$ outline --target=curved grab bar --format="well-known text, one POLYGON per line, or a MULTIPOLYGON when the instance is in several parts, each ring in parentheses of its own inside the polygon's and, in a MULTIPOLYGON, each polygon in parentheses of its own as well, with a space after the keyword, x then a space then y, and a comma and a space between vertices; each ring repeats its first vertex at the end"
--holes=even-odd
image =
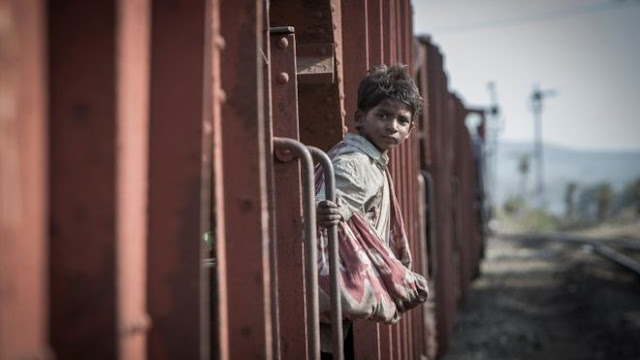
MULTIPOLYGON (((338 230, 337 224, 327 228, 329 247, 330 292, 332 314, 331 323, 332 328, 333 358, 337 360, 343 360, 342 312, 339 289, 339 279, 338 275, 339 267, 338 230)), ((309 151, 315 160, 323 167, 325 183, 325 193, 326 199, 335 203, 336 202, 335 179, 333 167, 331 160, 326 153, 318 148, 312 146, 308 146, 309 151)))
POLYGON ((307 335, 308 349, 308 359, 320 360, 319 316, 317 253, 316 224, 315 194, 313 160, 310 152, 305 145, 298 141, 292 139, 277 137, 273 137, 274 150, 288 150, 297 155, 301 162, 303 207, 304 223, 304 227, 306 282, 305 280, 307 308, 306 310, 309 327, 307 335))

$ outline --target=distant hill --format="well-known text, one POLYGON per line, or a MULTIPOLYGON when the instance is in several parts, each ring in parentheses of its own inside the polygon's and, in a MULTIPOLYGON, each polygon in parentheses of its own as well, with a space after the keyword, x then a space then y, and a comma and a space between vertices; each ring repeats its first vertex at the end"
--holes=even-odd
MULTIPOLYGON (((544 152, 545 198, 548 210, 556 214, 564 214, 564 197, 566 184, 573 181, 578 184, 578 193, 583 189, 608 180, 616 192, 633 180, 640 177, 640 151, 587 151, 571 149, 545 143, 544 152)), ((498 147, 497 177, 495 190, 496 204, 503 204, 505 200, 512 196, 520 195, 522 186, 521 176, 518 170, 518 164, 522 155, 530 154, 530 165, 527 182, 530 202, 535 185, 536 177, 536 164, 533 155, 533 145, 529 143, 505 142, 499 142, 498 147)))

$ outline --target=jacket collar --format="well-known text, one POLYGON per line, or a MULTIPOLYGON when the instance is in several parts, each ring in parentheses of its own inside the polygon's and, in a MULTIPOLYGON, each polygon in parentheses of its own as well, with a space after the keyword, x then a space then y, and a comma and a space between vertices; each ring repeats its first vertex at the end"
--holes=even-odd
POLYGON ((361 135, 354 133, 349 133, 345 134, 345 139, 344 139, 346 143, 357 148, 374 160, 375 162, 384 167, 388 166, 389 159, 387 155, 380 152, 371 142, 361 135))

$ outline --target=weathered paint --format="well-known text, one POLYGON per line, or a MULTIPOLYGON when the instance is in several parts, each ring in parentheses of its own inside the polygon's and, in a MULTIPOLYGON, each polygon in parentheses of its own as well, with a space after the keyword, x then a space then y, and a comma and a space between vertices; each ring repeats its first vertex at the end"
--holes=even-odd
POLYGON ((0 359, 45 359, 49 354, 47 334, 48 321, 47 300, 47 232, 48 226, 47 195, 47 144, 45 58, 46 41, 43 3, 38 0, 13 0, 0 2, 0 95, 0 273, 0 359))
MULTIPOLYGON (((300 166, 298 161, 279 162, 277 154, 274 160, 276 211, 276 236, 273 241, 276 248, 278 271, 274 279, 278 283, 277 303, 271 305, 283 309, 278 315, 280 338, 279 350, 281 359, 305 359, 307 355, 306 335, 308 330, 305 315, 304 267, 303 263, 304 253, 302 238, 302 214, 300 174, 300 166)), ((271 54, 273 126, 274 136, 299 140, 296 64, 296 39, 294 34, 283 31, 278 31, 271 34, 271 54)))
POLYGON ((301 141, 307 145, 315 146, 326 151, 342 139, 344 131, 343 127, 345 115, 344 108, 343 69, 341 11, 341 2, 337 0, 309 1, 302 0, 278 1, 270 2, 270 20, 272 26, 294 26, 296 33, 298 64, 304 57, 312 55, 306 51, 315 51, 319 57, 326 57, 333 48, 333 75, 325 77, 325 69, 316 74, 298 75, 300 81, 298 86, 301 141))
POLYGON ((221 33, 225 40, 226 46, 221 57, 221 85, 226 95, 226 100, 222 106, 222 153, 223 170, 225 238, 218 241, 225 241, 226 253, 226 278, 220 281, 226 281, 228 318, 228 330, 229 348, 229 359, 272 359, 271 294, 269 252, 270 245, 266 163, 272 156, 266 152, 265 121, 264 117, 263 36, 263 2, 256 0, 241 0, 220 3, 221 33))
MULTIPOLYGON (((225 45, 224 40, 220 34, 220 23, 219 0, 207 0, 205 18, 205 52, 203 88, 203 182, 201 221, 201 229, 212 231, 214 239, 225 239, 224 199, 222 149, 222 128, 221 105, 223 96, 220 86, 220 57, 225 45)), ((216 266, 206 275, 202 277, 201 287, 209 290, 200 292, 203 299, 200 317, 206 318, 208 313, 210 323, 200 323, 204 329, 201 333, 203 342, 210 346, 202 346, 201 358, 209 357, 220 360, 229 360, 229 354, 227 290, 226 275, 226 243, 222 241, 215 241, 213 251, 205 251, 205 258, 214 257, 216 266)))
POLYGON ((146 335, 151 323, 146 310, 146 280, 148 165, 149 71, 149 53, 150 9, 148 0, 125 1, 121 0, 118 4, 118 23, 117 94, 117 177, 116 182, 117 210, 117 263, 118 329, 120 338, 118 342, 119 359, 127 360, 146 359, 146 335))
POLYGON ((117 188, 116 184, 117 170, 117 63, 117 1, 87 2, 50 1, 48 5, 49 63, 49 143, 50 245, 49 249, 50 303, 49 336, 56 358, 113 359, 117 357, 118 325, 116 286, 117 188))

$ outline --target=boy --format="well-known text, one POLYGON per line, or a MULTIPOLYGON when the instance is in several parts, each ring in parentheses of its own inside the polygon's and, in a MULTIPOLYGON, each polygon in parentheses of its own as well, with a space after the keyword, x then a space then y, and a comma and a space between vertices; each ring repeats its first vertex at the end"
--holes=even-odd
MULTIPOLYGON (((335 171, 337 203, 325 200, 324 188, 316 178, 317 222, 321 229, 319 245, 319 269, 321 317, 326 322, 328 310, 328 267, 325 235, 322 228, 337 224, 339 228, 340 278, 340 293, 344 317, 348 319, 361 318, 387 323, 396 323, 401 313, 425 301, 428 295, 426 280, 421 276, 410 271, 411 259, 402 219, 387 167, 389 150, 395 148, 407 139, 421 110, 422 101, 415 83, 405 72, 404 66, 397 64, 390 67, 379 65, 370 70, 359 86, 355 123, 358 134, 350 133, 329 152, 335 171)), ((330 351, 326 326, 322 326, 322 351, 330 351)))

